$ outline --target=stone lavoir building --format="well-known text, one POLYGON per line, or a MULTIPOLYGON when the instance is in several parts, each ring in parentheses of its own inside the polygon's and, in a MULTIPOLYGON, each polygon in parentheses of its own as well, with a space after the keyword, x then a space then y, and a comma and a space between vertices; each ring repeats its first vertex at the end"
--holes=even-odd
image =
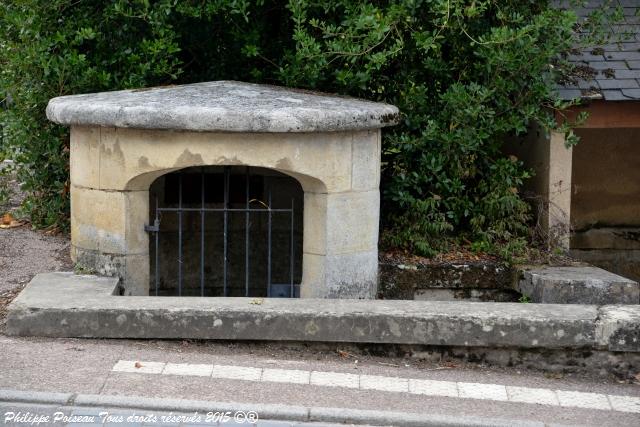
POLYGON ((59 97, 50 101, 46 114, 54 122, 71 126, 71 224, 72 258, 85 269, 120 278, 123 295, 231 296, 349 298, 374 298, 377 286, 381 128, 396 123, 399 111, 391 105, 262 85, 225 81, 59 97))

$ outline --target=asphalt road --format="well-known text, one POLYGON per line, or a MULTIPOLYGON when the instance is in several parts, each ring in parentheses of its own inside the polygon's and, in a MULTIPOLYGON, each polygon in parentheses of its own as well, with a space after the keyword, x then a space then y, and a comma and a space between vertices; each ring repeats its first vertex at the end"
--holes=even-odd
POLYGON ((143 341, 19 338, 0 336, 0 389, 55 392, 81 393, 104 396, 128 396, 182 399, 219 402, 236 402, 249 405, 289 405, 298 407, 391 412, 423 416, 463 417, 467 420, 500 419, 514 421, 514 426, 533 421, 547 424, 611 427, 640 425, 640 407, 634 406, 640 397, 640 386, 636 384, 621 384, 611 379, 594 377, 545 375, 540 372, 456 364, 449 362, 429 362, 404 358, 387 358, 370 356, 332 349, 318 350, 269 345, 143 341), (491 394, 497 387, 535 389, 566 393, 579 392, 574 396, 629 396, 633 401, 626 411, 598 408, 597 402, 588 403, 585 407, 565 406, 537 402, 525 403, 505 400, 491 394), (163 375, 161 371, 146 373, 144 369, 127 372, 116 368, 123 361, 139 361, 147 368, 152 361, 164 366, 168 363, 187 365, 229 365, 254 368, 264 373, 262 379, 232 379, 233 375, 215 377, 190 374, 163 375), (418 394, 386 387, 384 381, 393 383, 399 380, 439 381, 448 384, 479 384, 480 394, 454 397, 418 394), (322 386, 312 382, 299 382, 293 373, 313 372, 355 375, 359 378, 369 378, 370 387, 322 386), (273 376, 269 380, 263 377, 268 372, 273 376))

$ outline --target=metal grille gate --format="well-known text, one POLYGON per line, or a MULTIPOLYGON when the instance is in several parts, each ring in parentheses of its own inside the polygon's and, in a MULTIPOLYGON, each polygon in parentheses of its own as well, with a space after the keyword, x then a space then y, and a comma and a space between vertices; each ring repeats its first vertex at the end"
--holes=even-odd
POLYGON ((251 167, 245 167, 245 199, 243 208, 230 208, 229 190, 231 175, 231 166, 224 166, 223 177, 223 204, 222 208, 206 207, 205 196, 207 190, 204 167, 200 171, 200 207, 184 207, 183 198, 184 188, 183 171, 178 171, 177 207, 160 206, 157 194, 153 201, 153 225, 145 225, 145 230, 151 234, 151 244, 155 246, 155 253, 153 261, 154 283, 152 294, 159 295, 160 266, 161 264, 159 243, 161 231, 161 224, 163 213, 176 213, 178 222, 177 291, 178 297, 183 295, 183 268, 185 260, 183 250, 183 214, 190 212, 199 213, 200 221, 200 296, 205 296, 205 287, 207 280, 205 272, 205 217, 209 214, 221 214, 223 218, 223 296, 228 296, 229 287, 228 280, 229 260, 228 256, 229 240, 229 213, 244 213, 244 296, 250 296, 250 247, 251 243, 250 232, 252 214, 267 215, 267 297, 277 296, 290 298, 299 296, 299 285, 294 284, 295 237, 294 230, 295 198, 291 198, 290 208, 272 208, 272 186, 269 177, 265 177, 266 191, 266 201, 250 198, 251 167), (272 283, 272 222, 274 213, 285 213, 290 217, 288 283, 272 283))

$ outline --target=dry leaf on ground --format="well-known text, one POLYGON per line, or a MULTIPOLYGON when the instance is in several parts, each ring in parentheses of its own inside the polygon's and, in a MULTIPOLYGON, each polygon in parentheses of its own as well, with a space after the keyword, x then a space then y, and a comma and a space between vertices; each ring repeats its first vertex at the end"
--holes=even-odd
POLYGON ((355 358, 357 357, 353 354, 346 351, 341 350, 337 350, 337 352, 340 357, 347 358, 355 358))
POLYGON ((16 220, 11 213, 5 213, 0 220, 0 229, 5 229, 18 227, 24 225, 23 221, 16 220))

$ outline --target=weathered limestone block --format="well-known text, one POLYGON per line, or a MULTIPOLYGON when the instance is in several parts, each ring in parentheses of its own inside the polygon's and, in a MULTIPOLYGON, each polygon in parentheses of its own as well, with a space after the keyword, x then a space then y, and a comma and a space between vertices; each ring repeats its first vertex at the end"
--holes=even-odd
MULTIPOLYGON (((168 172, 192 166, 217 165, 246 165, 274 169, 297 178, 306 190, 322 192, 350 191, 352 167, 351 144, 354 132, 308 133, 294 133, 284 134, 262 133, 241 134, 217 132, 197 132, 109 128, 103 128, 100 149, 100 188, 119 190, 145 190, 155 178, 168 172)), ((376 147, 374 136, 370 149, 375 151, 376 147)))
POLYGON ((72 210, 71 227, 72 245, 81 248, 114 254, 148 254, 148 239, 143 227, 135 226, 148 221, 148 191, 105 191, 79 187, 71 185, 71 204, 72 210))
POLYGON ((305 193, 305 220, 309 227, 305 227, 305 234, 309 229, 310 238, 305 240, 304 252, 318 254, 341 254, 374 250, 377 248, 379 228, 379 191, 377 190, 362 192, 348 192, 332 194, 305 193))
POLYGON ((597 332, 597 336, 598 344, 613 351, 640 351, 640 305, 609 305, 600 308, 597 332))
POLYGON ((366 252, 359 252, 340 254, 331 254, 321 255, 305 253, 303 259, 303 285, 301 289, 301 298, 334 298, 367 299, 375 298, 377 290, 377 275, 378 271, 377 250, 366 252), (323 287, 316 284, 327 284, 323 287))
POLYGON ((374 190, 378 189, 380 182, 381 144, 381 131, 371 131, 353 133, 352 150, 352 176, 351 189, 354 191, 361 191, 374 190))
POLYGON ((519 291, 530 298, 535 303, 577 304, 638 304, 640 300, 640 285, 634 281, 596 267, 586 266, 570 266, 566 267, 545 267, 523 270, 523 276, 518 285, 519 291))

